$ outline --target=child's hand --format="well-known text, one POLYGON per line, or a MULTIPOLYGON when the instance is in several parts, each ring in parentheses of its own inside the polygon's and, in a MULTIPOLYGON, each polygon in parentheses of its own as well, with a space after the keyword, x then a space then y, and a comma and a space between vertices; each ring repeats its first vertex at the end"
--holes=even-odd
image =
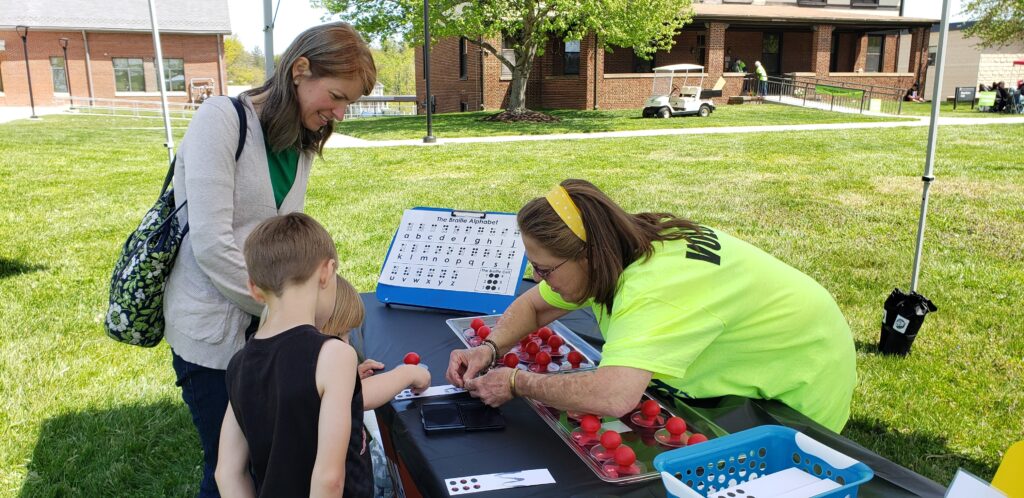
POLYGON ((375 370, 379 370, 384 368, 386 366, 382 363, 371 359, 367 359, 358 365, 357 369, 360 379, 365 379, 373 375, 375 370))
POLYGON ((412 376, 412 380, 410 383, 410 390, 415 394, 419 394, 429 388, 431 383, 431 377, 429 372, 427 369, 414 365, 408 365, 410 371, 412 376))

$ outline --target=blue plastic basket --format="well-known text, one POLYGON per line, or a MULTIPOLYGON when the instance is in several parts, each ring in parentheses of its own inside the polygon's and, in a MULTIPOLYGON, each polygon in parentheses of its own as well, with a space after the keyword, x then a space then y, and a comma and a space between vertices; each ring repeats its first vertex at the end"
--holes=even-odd
MULTIPOLYGON (((692 446, 681 448, 660 454, 654 460, 653 465, 659 472, 666 472, 686 485, 686 494, 673 494, 670 489, 669 495, 678 498, 716 498, 722 490, 753 479, 794 467, 822 479, 830 479, 841 486, 816 497, 856 497, 859 485, 873 478, 873 471, 864 464, 832 449, 805 435, 787 427, 766 425, 731 434, 692 446)), ((662 475, 666 480, 671 476, 662 475)))

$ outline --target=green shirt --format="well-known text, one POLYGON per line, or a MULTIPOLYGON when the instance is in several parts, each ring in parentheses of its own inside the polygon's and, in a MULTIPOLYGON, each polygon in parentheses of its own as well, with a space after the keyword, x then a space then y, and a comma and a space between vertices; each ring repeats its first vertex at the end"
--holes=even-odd
POLYGON ((296 177, 299 153, 295 148, 291 147, 279 152, 272 152, 269 142, 265 142, 270 177, 276 203, 276 207, 280 208, 284 199, 293 186, 296 177))
POLYGON ((756 69, 756 73, 759 81, 767 81, 767 75, 766 71, 763 66, 758 66, 756 69))
POLYGON ((631 264, 621 273, 611 315, 591 301, 582 305, 566 302, 544 282, 539 285, 542 298, 550 305, 567 310, 592 305, 605 341, 600 365, 630 367, 653 372, 653 376, 693 399, 728 395, 779 400, 838 433, 848 420, 856 377, 854 344, 849 327, 831 295, 816 281, 748 243, 706 226, 691 244, 686 240, 655 242, 652 258, 631 264))

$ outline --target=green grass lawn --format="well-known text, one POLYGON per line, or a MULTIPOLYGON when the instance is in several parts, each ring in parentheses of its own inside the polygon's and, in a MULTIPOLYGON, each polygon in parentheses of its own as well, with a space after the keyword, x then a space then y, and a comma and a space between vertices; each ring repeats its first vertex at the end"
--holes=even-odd
MULTIPOLYGON (((828 112, 819 110, 777 105, 722 105, 706 119, 694 116, 665 119, 641 117, 641 109, 584 111, 576 110, 550 110, 546 112, 562 119, 556 123, 500 123, 479 121, 482 117, 493 115, 496 111, 440 114, 433 117, 433 131, 435 136, 442 138, 481 136, 552 134, 657 129, 772 125, 850 122, 893 121, 903 118, 885 118, 828 112)), ((425 135, 426 116, 406 116, 408 117, 364 118, 350 119, 336 125, 337 132, 368 140, 418 139, 425 135)))
MULTIPOLYGON (((941 128, 920 288, 940 309, 929 317, 908 359, 885 358, 874 353, 883 301, 894 286, 908 286, 921 189, 926 128, 617 139, 328 150, 311 177, 307 211, 324 223, 338 243, 342 272, 362 291, 372 290, 390 238, 405 208, 418 205, 513 211, 566 176, 595 181, 628 210, 671 210, 743 237, 817 279, 835 295, 856 336, 859 380, 845 436, 945 485, 959 466, 990 479, 1005 449, 1023 435, 1024 315, 1024 252, 1024 179, 1022 125, 941 128)), ((194 496, 202 465, 198 439, 176 386, 166 343, 148 351, 118 344, 105 337, 102 327, 109 273, 122 241, 154 199, 165 171, 162 128, 154 121, 66 116, 0 124, 0 387, 0 496, 194 496)))
MULTIPOLYGON (((976 106, 972 109, 970 104, 959 103, 954 111, 952 102, 942 102, 940 108, 940 117, 966 117, 987 118, 1020 117, 1020 115, 1003 113, 983 112, 979 111, 976 106)), ((929 116, 931 112, 931 103, 902 102, 902 114, 909 116, 929 116)))

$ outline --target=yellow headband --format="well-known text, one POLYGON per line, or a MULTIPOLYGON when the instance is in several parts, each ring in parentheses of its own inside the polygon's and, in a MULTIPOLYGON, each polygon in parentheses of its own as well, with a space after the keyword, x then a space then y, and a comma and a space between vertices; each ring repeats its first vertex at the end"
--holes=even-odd
POLYGON ((557 184, 545 197, 554 210, 571 231, 584 242, 586 242, 586 234, 579 209, 575 204, 563 186, 557 184))

